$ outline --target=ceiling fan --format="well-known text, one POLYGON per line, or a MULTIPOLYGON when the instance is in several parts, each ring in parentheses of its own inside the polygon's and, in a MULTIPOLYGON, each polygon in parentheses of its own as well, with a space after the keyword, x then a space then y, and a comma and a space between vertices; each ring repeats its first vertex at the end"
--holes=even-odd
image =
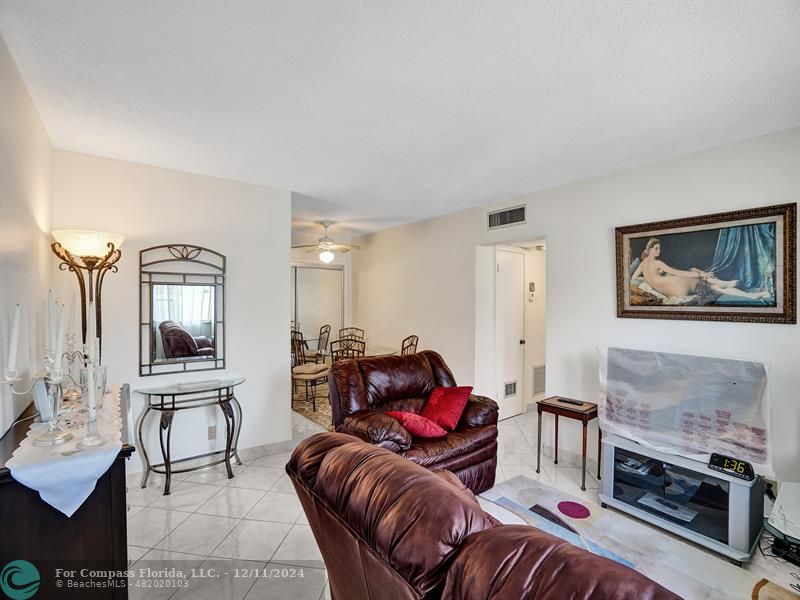
POLYGON ((308 249, 306 253, 311 253, 317 251, 319 252, 318 257, 324 263, 328 264, 334 260, 336 252, 345 253, 351 250, 359 250, 360 246, 352 244, 340 244, 328 236, 328 228, 334 223, 329 221, 323 221, 319 223, 324 229, 324 233, 323 237, 319 238, 318 243, 314 244, 292 246, 292 249, 308 249))

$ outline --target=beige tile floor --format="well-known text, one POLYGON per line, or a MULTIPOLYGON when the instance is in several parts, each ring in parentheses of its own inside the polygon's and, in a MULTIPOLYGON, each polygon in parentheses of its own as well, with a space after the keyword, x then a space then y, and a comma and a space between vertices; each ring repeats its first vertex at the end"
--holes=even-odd
MULTIPOLYGON (((325 568, 304 514, 284 470, 289 452, 265 455, 258 449, 241 451, 244 465, 235 469, 235 479, 228 480, 222 466, 174 477, 172 495, 162 496, 163 479, 151 477, 146 489, 139 488, 140 474, 131 474, 128 483, 128 527, 129 561, 136 575, 149 568, 160 570, 156 577, 132 578, 131 599, 288 600, 319 600, 329 597, 325 568), (158 588, 146 587, 153 578, 161 581, 158 588)), ((598 502, 599 484, 591 468, 587 474, 586 491, 580 491, 580 470, 574 457, 562 452, 558 466, 544 456, 540 474, 535 473, 536 414, 527 413, 499 423, 498 482, 521 475, 547 483, 570 494, 598 502)), ((687 556, 702 554, 703 560, 682 569, 683 574, 692 573, 669 586, 689 600, 716 600, 733 596, 723 594, 713 575, 731 566, 726 560, 654 528, 654 536, 663 536, 663 542, 687 547, 687 556)), ((768 577, 778 581, 787 569, 766 563, 759 555, 741 575, 768 577)), ((295 441, 322 430, 319 426, 293 412, 293 426, 295 441)))

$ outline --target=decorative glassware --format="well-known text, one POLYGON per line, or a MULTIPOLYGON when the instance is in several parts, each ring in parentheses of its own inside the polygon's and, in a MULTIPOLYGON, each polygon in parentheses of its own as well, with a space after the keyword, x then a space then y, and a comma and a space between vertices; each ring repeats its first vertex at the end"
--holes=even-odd
POLYGON ((64 355, 67 361, 66 372, 68 376, 67 385, 63 395, 63 400, 77 401, 82 398, 80 386, 75 384, 75 381, 80 379, 80 370, 84 363, 84 357, 82 351, 76 350, 75 333, 67 334, 67 351, 64 355))
POLYGON ((38 446, 53 446, 61 444, 73 439, 73 434, 61 429, 59 423, 59 412, 61 407, 63 376, 60 369, 51 371, 44 379, 51 408, 47 431, 36 436, 33 441, 33 445, 38 446))
POLYGON ((14 383, 20 381, 19 373, 16 368, 3 368, 3 381, 7 383, 14 383))
POLYGON ((96 416, 94 418, 90 417, 87 421, 87 434, 78 442, 77 446, 82 449, 86 448, 99 446, 103 444, 105 440, 100 436, 96 416))
POLYGON ((97 370, 96 358, 90 353, 86 370, 86 397, 88 418, 87 421, 87 434, 77 443, 78 447, 82 449, 99 446, 103 444, 105 440, 100 436, 97 420, 97 409, 96 398, 98 391, 99 383, 104 387, 103 383, 98 381, 95 375, 97 370))
POLYGON ((103 399, 108 390, 107 389, 108 380, 107 369, 106 365, 97 365, 95 368, 96 383, 100 400, 98 404, 98 408, 102 407, 103 399))
MULTIPOLYGON (((105 393, 105 388, 107 376, 107 371, 105 366, 96 366, 94 369, 94 378, 96 393, 95 405, 97 409, 103 408, 103 400, 105 393)), ((88 376, 88 369, 84 367, 80 369, 80 386, 83 391, 84 400, 87 396, 88 376)))

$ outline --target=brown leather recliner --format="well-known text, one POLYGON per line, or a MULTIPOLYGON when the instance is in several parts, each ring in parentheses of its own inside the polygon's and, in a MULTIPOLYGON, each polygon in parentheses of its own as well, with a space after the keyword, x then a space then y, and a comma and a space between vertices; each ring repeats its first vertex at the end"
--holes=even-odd
POLYGON ((214 343, 212 339, 206 336, 201 336, 195 337, 179 323, 170 319, 159 324, 159 329, 166 358, 175 358, 205 356, 210 357, 214 357, 214 343))
POLYGON ((466 486, 476 494, 494 486, 497 457, 497 431, 498 407, 494 401, 482 396, 471 395, 457 427, 444 438, 430 439, 412 438, 397 420, 385 414, 386 411, 407 411, 420 413, 434 387, 451 387, 456 385, 452 373, 438 353, 428 350, 403 356, 386 356, 340 361, 333 364, 328 374, 330 400, 333 413, 333 422, 337 431, 350 434, 398 453, 405 458, 429 468, 446 469, 456 474, 466 486))
POLYGON ((328 571, 332 599, 337 600, 437 599, 458 600, 612 600, 680 600, 677 596, 630 568, 590 553, 552 535, 528 526, 500 525, 482 510, 475 497, 448 471, 426 469, 391 452, 342 433, 321 433, 304 440, 294 451, 286 468, 304 509, 328 571))

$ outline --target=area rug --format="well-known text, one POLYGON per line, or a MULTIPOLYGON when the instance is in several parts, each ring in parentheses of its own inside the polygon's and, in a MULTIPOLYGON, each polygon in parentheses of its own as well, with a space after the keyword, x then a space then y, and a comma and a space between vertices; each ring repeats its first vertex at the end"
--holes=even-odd
POLYGON ((292 409, 306 418, 330 431, 334 431, 332 420, 332 413, 330 403, 328 399, 328 388, 327 383, 317 386, 316 391, 316 411, 311 400, 306 400, 304 386, 298 385, 297 390, 292 399, 292 409))
MULTIPOLYGON (((492 502, 520 518, 524 523, 563 539, 575 545, 600 556, 613 560, 631 568, 635 568, 634 562, 619 555, 593 540, 602 538, 596 528, 597 521, 605 517, 614 517, 595 503, 573 497, 557 489, 528 479, 525 485, 532 486, 536 497, 534 503, 527 507, 504 495, 493 499, 492 502)), ((509 490, 512 494, 517 495, 517 490, 509 490)), ((492 489, 497 491, 503 484, 492 489)))
POLYGON ((693 600, 707 599, 715 589, 722 597, 748 599, 759 576, 730 564, 726 559, 613 509, 607 509, 590 500, 573 496, 559 489, 524 476, 518 476, 498 484, 478 497, 483 508, 503 523, 528 524, 563 538, 578 546, 629 566, 684 598, 693 600))

